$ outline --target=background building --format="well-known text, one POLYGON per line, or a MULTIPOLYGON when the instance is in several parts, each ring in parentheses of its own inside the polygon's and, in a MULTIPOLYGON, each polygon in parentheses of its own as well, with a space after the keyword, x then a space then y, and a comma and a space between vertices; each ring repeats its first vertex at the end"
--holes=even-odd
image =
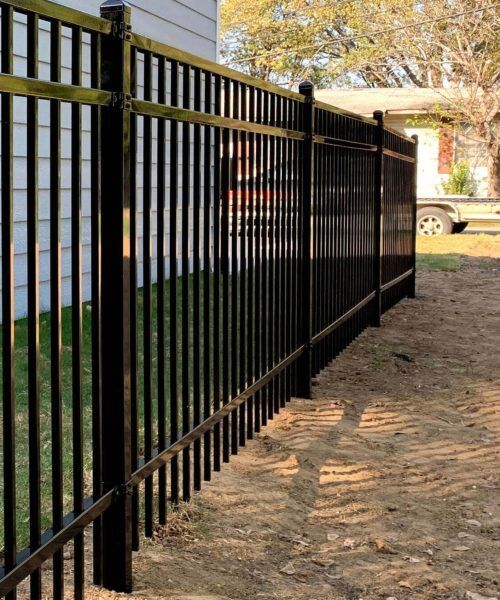
POLYGON ((424 88, 353 88, 343 89, 317 90, 316 98, 343 109, 370 117, 375 110, 384 109, 384 118, 387 125, 410 136, 416 133, 419 137, 418 172, 418 196, 422 198, 439 196, 443 195, 442 184, 449 176, 453 162, 466 162, 470 167, 475 196, 487 196, 488 185, 487 176, 487 156, 482 142, 476 138, 471 128, 464 125, 459 131, 445 127, 441 128, 435 124, 415 124, 438 104, 444 105, 445 97, 436 90, 424 88))

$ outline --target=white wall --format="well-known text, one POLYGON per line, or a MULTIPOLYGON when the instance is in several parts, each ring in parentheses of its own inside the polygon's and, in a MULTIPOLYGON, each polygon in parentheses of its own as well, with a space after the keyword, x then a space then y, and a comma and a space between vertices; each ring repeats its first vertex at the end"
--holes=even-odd
MULTIPOLYGON (((132 10, 132 24, 133 30, 148 37, 212 60, 217 60, 218 0, 127 0, 132 10)), ((95 15, 99 15, 99 8, 103 1, 99 0, 55 0, 59 3, 75 9, 95 15)))
MULTIPOLYGON (((158 40, 213 60, 217 54, 217 25, 218 9, 216 0, 148 0, 131 1, 133 30, 158 40)), ((15 268, 15 305, 16 319, 27 315, 26 195, 26 99, 14 98, 14 216, 15 268)), ((40 311, 49 311, 50 269, 49 222, 49 168, 50 164, 49 137, 50 128, 49 101, 39 101, 39 218, 40 264, 40 311)), ((64 306, 71 304, 71 226, 70 209, 71 187, 71 125, 69 104, 62 104, 61 193, 62 215, 61 231, 62 239, 62 297, 64 306)), ((83 106, 82 133, 82 293, 84 302, 90 298, 90 109, 83 106)), ((14 74, 26 77, 26 19, 16 15, 14 34, 14 74)), ((138 186, 138 256, 141 263, 142 251, 142 135, 139 121, 138 160, 137 176, 138 186)), ((40 44, 40 79, 49 79, 49 40, 48 25, 41 21, 40 44)), ((71 43, 67 32, 63 32, 62 51, 62 82, 70 83, 71 43)), ((153 211, 152 218, 153 240, 153 257, 156 257, 156 163, 155 156, 157 140, 153 139, 153 211)), ((64 0, 59 3, 98 15, 100 2, 93 0, 64 0)), ((83 54, 83 85, 90 85, 90 53, 88 49, 83 54)), ((142 284, 142 269, 139 263, 139 284, 142 284)), ((166 179, 168 184, 168 157, 167 153, 166 179)), ((167 228, 169 216, 168 209, 165 215, 167 228)), ((156 260, 153 261, 153 275, 156 268, 156 260)), ((167 235, 165 243, 168 250, 169 239, 167 235)), ((192 214, 190 214, 190 227, 192 230, 192 214)), ((180 240, 180 226, 177 234, 180 240)))
POLYGON ((407 123, 406 119, 402 118, 391 117, 386 115, 385 120, 387 125, 404 133, 408 136, 417 135, 419 139, 418 158, 417 191, 419 197, 433 197, 442 193, 440 186, 442 181, 446 179, 446 175, 439 174, 438 169, 439 141, 438 131, 428 127, 414 126, 407 123))

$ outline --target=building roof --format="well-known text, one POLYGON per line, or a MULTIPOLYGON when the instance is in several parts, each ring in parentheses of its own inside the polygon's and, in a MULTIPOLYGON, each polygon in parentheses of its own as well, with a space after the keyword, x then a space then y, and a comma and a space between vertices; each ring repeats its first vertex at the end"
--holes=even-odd
POLYGON ((339 108, 363 115, 372 115, 375 110, 382 110, 388 114, 415 114, 427 112, 437 104, 446 105, 446 96, 450 94, 450 90, 437 90, 426 88, 335 88, 316 91, 315 95, 317 99, 339 108))

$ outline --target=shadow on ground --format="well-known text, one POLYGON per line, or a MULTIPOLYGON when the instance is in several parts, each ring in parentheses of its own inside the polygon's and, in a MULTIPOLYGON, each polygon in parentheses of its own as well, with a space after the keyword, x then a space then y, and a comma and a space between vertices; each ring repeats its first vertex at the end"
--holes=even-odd
POLYGON ((499 447, 500 427, 500 366, 498 358, 500 262, 467 259, 457 272, 429 271, 419 275, 417 300, 405 301, 386 315, 380 330, 368 330, 319 377, 312 401, 295 400, 209 484, 182 515, 173 518, 169 529, 157 531, 156 539, 145 544, 135 560, 136 598, 190 600, 288 599, 293 600, 455 599, 499 597, 500 515, 499 447))

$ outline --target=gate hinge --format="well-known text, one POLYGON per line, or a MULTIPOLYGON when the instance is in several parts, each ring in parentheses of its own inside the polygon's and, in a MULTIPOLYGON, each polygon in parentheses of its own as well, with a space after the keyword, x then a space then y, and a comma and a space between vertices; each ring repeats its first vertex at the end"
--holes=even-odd
POLYGON ((122 92, 113 92, 112 97, 111 106, 118 109, 123 110, 131 110, 131 105, 130 101, 133 97, 129 94, 126 94, 122 92))
POLYGON ((118 39, 123 40, 130 41, 132 38, 130 31, 131 31, 131 25, 122 21, 113 21, 112 28, 112 35, 118 39))

